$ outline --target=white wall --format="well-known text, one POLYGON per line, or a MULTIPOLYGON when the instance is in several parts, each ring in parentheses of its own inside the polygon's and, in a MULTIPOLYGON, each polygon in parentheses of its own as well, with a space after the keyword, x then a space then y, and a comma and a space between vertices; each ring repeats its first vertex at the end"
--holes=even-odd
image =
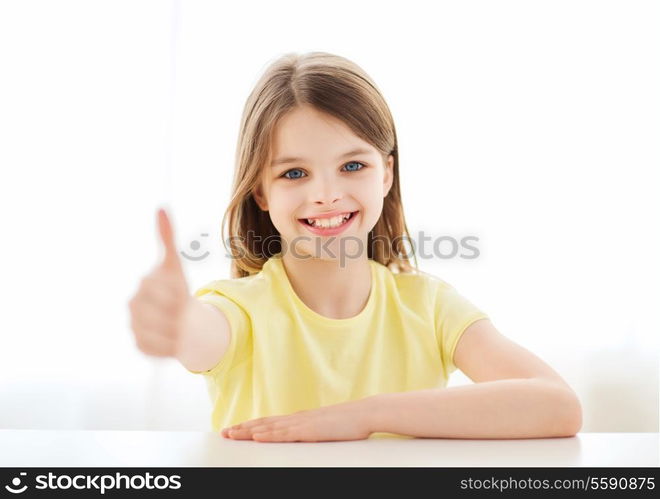
MULTIPOLYGON (((363 66, 381 88, 394 114, 399 138, 403 200, 411 233, 479 237, 479 259, 419 260, 422 268, 445 279, 490 314, 499 330, 546 360, 576 388, 585 408, 584 431, 658 431, 658 204, 658 57, 657 4, 650 1, 460 2, 334 2, 320 19, 302 2, 57 2, 24 1, 0 4, 0 210, 4 235, 0 253, 2 315, 0 325, 0 428, 210 429, 210 407, 203 378, 191 375, 174 361, 148 359, 135 348, 126 307, 142 276, 156 263, 161 251, 156 240, 155 209, 164 202, 172 210, 178 244, 184 250, 196 239, 212 254, 200 262, 185 262, 190 288, 228 275, 229 264, 219 240, 221 217, 228 200, 239 120, 245 98, 267 64, 284 52, 323 50, 343 55, 363 66)), ((449 386, 470 382, 458 371, 449 386)))

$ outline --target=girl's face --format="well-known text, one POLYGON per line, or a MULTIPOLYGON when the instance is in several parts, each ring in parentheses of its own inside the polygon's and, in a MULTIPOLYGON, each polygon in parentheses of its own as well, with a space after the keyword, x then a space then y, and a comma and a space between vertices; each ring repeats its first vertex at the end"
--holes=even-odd
POLYGON ((260 184, 253 195, 260 208, 269 212, 272 223, 279 232, 282 239, 283 251, 288 251, 295 257, 333 259, 340 258, 367 258, 367 235, 373 228, 381 215, 384 199, 393 183, 393 156, 388 156, 386 165, 379 151, 356 135, 341 121, 310 106, 302 106, 296 108, 281 118, 274 132, 273 140, 272 163, 264 166, 260 184), (355 212, 344 228, 335 229, 335 235, 323 234, 306 223, 305 219, 318 217, 336 212, 341 214, 355 212))

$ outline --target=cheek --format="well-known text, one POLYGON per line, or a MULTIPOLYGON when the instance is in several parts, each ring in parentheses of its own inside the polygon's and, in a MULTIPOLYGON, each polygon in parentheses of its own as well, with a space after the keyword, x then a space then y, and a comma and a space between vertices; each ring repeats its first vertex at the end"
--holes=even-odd
POLYGON ((383 194, 381 190, 372 189, 363 193, 361 197, 362 201, 365 205, 365 207, 372 211, 376 210, 379 211, 382 207, 384 199, 383 194))
POLYGON ((364 208, 367 212, 366 216, 362 218, 365 224, 371 230, 376 225, 382 214, 384 199, 380 192, 372 192, 363 198, 364 208))
POLYGON ((382 187, 378 182, 380 181, 374 175, 356 185, 352 193, 356 198, 361 200, 366 204, 372 205, 378 202, 378 198, 383 196, 383 191, 382 187))
POLYGON ((300 204, 297 199, 297 195, 293 192, 274 192, 273 190, 271 198, 271 218, 275 223, 286 223, 293 219, 300 210, 300 204))

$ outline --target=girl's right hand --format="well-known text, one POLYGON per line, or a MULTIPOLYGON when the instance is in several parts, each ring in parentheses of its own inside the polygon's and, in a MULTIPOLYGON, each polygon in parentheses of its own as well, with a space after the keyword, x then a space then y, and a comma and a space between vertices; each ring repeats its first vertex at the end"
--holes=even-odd
POLYGON ((159 234, 165 249, 164 260, 143 278, 137 291, 129 303, 131 315, 131 325, 139 350, 146 354, 161 357, 175 356, 181 339, 183 318, 187 307, 191 300, 182 266, 177 254, 172 227, 169 219, 164 209, 159 209, 157 214, 159 234))

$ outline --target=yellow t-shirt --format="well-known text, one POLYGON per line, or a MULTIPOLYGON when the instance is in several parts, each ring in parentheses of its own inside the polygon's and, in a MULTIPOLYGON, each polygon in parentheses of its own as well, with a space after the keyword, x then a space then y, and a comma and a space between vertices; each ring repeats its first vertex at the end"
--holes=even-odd
POLYGON ((362 398, 376 394, 445 387, 450 373, 454 371, 453 354, 459 337, 472 322, 489 317, 456 291, 450 284, 429 274, 394 273, 387 267, 371 259, 372 287, 367 304, 358 315, 345 319, 332 319, 317 313, 305 305, 292 288, 279 253, 267 261, 260 272, 243 278, 211 281, 193 294, 201 301, 215 305, 225 313, 231 326, 231 339, 226 352, 218 364, 208 371, 188 371, 205 376, 213 407, 211 421, 213 431, 259 417, 281 415, 362 398))

